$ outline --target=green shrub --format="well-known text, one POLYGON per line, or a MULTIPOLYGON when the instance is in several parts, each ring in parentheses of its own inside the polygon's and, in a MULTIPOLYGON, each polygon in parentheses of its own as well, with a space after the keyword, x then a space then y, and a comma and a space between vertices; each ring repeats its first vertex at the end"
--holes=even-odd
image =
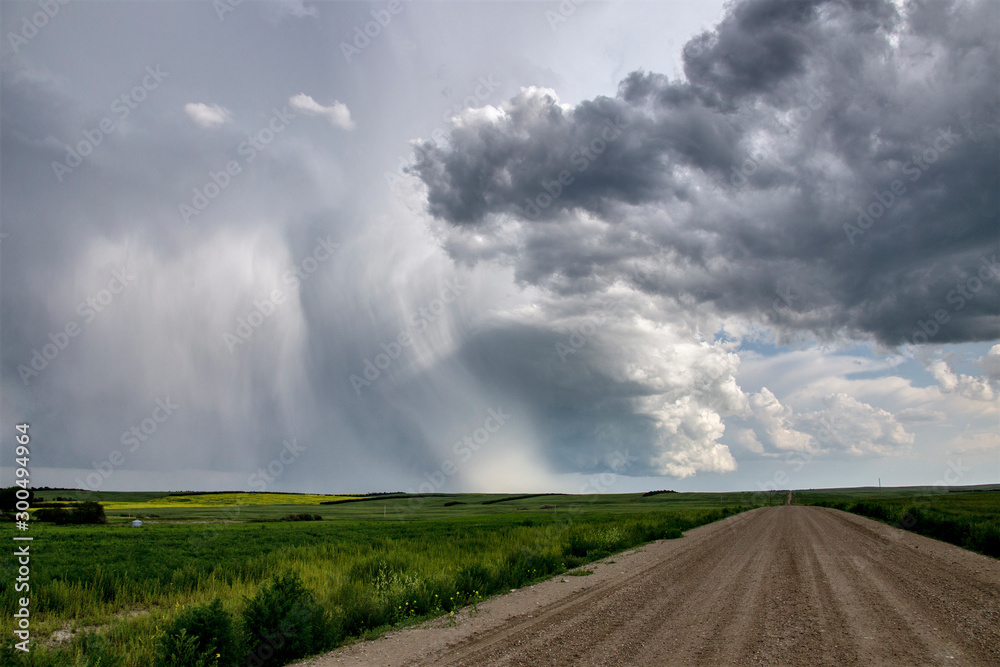
POLYGON ((237 663, 237 644, 230 616, 222 607, 221 600, 217 598, 210 603, 191 607, 181 612, 160 639, 157 660, 157 667, 229 667, 237 663))
MULTIPOLYGON (((162 638, 160 646, 160 655, 158 656, 157 667, 218 667, 220 664, 218 655, 214 653, 207 653, 199 647, 198 639, 187 634, 187 630, 182 628, 179 632, 167 634, 162 638)), ((214 651, 214 647, 208 648, 214 651)))
POLYGON ((247 663, 253 665, 266 663, 269 667, 283 664, 326 648, 332 639, 332 628, 326 614, 316 601, 313 593, 304 586, 297 574, 287 574, 273 578, 271 583, 261 588, 253 598, 248 599, 243 617, 244 631, 251 652, 247 663))

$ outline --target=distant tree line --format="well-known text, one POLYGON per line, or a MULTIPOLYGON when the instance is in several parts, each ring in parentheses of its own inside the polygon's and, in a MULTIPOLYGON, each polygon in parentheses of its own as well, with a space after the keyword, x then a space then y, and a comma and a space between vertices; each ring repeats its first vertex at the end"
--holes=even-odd
MULTIPOLYGON (((7 512, 15 512, 17 499, 16 493, 21 487, 15 486, 0 489, 0 511, 7 512)), ((28 496, 27 500, 30 505, 34 500, 34 490, 28 489, 28 496)))
POLYGON ((68 509, 44 507, 36 510, 32 516, 33 520, 54 523, 58 525, 83 524, 107 524, 104 508, 100 503, 93 501, 86 501, 68 509))

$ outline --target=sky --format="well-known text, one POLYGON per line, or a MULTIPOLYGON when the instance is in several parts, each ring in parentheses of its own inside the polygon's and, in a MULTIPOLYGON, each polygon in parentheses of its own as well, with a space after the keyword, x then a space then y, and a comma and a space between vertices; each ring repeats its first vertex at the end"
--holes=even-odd
POLYGON ((32 485, 114 490, 509 492, 755 491, 767 489, 998 483, 1000 479, 1000 6, 990 0, 811 0, 551 2, 68 1, 3 2, 0 99, 0 486, 13 483, 16 424, 30 424, 32 485))

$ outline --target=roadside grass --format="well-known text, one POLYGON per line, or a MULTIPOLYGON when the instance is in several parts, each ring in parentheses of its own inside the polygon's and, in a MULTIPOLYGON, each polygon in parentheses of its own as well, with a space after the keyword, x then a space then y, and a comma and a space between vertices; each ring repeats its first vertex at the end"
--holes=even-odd
POLYGON ((861 515, 990 556, 1000 559, 1000 491, 988 488, 976 490, 930 487, 919 490, 887 490, 881 497, 871 490, 825 491, 794 492, 795 504, 825 506, 861 515))
MULTIPOLYGON (((742 494, 669 494, 670 500, 629 494, 609 496, 540 496, 508 503, 483 503, 503 496, 464 494, 429 498, 400 497, 331 505, 302 504, 310 513, 321 512, 323 521, 272 521, 295 511, 296 505, 251 506, 258 521, 228 520, 233 511, 225 506, 178 508, 169 521, 149 521, 141 528, 129 528, 122 513, 109 512, 108 526, 31 525, 31 652, 13 650, 13 614, 19 593, 14 590, 16 566, 6 557, 0 575, 0 631, 4 640, 0 663, 13 666, 136 667, 171 663, 164 652, 183 654, 192 665, 283 664, 297 652, 317 653, 358 637, 376 636, 388 629, 451 613, 493 595, 569 570, 653 540, 680 537, 685 530, 749 509, 742 494), (275 629, 293 617, 292 628, 300 628, 303 609, 309 609, 308 641, 291 640, 302 632, 259 634, 263 617, 275 629), (96 632, 81 632, 60 645, 46 646, 55 630, 97 628, 96 632), (267 593, 280 584, 302 596, 301 604, 280 603, 287 594, 267 593), (230 645, 237 660, 214 657, 215 642, 230 645), (210 625, 226 627, 198 639, 210 625)), ((0 536, 9 539, 14 527, 4 521, 0 536)))

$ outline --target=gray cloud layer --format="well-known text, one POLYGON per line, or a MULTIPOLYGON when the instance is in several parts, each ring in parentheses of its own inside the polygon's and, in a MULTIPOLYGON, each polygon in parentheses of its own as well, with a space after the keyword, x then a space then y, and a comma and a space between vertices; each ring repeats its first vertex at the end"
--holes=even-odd
POLYGON ((457 260, 497 259, 515 266, 519 280, 569 294, 599 293, 617 280, 680 303, 713 304, 718 313, 765 320, 787 332, 808 331, 823 337, 873 338, 886 345, 992 340, 1000 336, 998 242, 998 46, 1000 42, 996 6, 989 1, 908 3, 903 14, 889 1, 814 1, 751 0, 736 4, 716 28, 690 40, 684 49, 684 80, 638 71, 622 79, 617 95, 561 106, 554 91, 529 88, 500 107, 469 111, 456 120, 446 143, 417 142, 412 170, 426 185, 428 211, 445 223, 446 247, 457 260))

